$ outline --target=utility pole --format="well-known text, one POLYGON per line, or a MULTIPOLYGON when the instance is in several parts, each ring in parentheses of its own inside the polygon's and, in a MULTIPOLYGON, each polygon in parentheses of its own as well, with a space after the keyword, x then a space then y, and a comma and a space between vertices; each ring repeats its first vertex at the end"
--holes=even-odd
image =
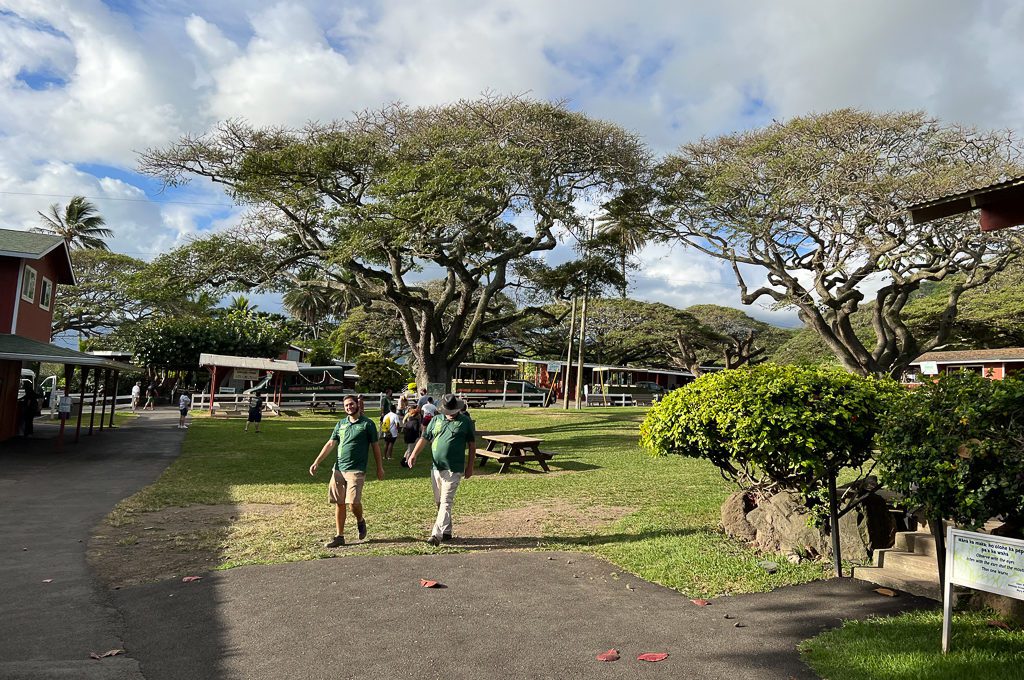
MULTIPOLYGON (((582 402, 584 394, 583 388, 584 358, 584 350, 587 316, 587 307, 590 285, 590 274, 588 269, 584 286, 583 300, 581 305, 580 326, 579 343, 577 363, 576 406, 577 410, 582 409, 582 402)), ((593 239, 594 227, 594 219, 591 217, 585 250, 585 258, 589 256, 590 249, 589 242, 593 239)))
POLYGON ((566 367, 563 374, 564 390, 564 409, 569 410, 570 389, 569 391, 572 374, 572 362, 573 344, 575 329, 577 298, 575 295, 572 302, 570 326, 568 337, 568 347, 566 359, 566 367))

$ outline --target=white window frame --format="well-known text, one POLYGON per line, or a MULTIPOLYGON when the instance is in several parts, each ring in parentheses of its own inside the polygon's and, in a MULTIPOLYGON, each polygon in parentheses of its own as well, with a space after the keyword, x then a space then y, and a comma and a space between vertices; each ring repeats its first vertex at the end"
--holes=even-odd
POLYGON ((35 269, 25 264, 21 290, 21 299, 34 304, 36 295, 36 287, 38 280, 38 274, 35 269), (31 287, 27 296, 25 291, 28 285, 31 280, 31 287))
POLYGON ((41 309, 49 311, 51 308, 53 300, 54 288, 54 282, 44 276, 41 283, 39 305, 41 309), (47 291, 49 291, 49 295, 47 297, 47 291))

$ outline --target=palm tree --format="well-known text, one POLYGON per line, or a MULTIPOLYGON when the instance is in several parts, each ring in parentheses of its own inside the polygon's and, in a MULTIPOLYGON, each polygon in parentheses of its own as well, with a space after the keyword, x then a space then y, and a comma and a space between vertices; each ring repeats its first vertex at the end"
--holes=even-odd
POLYGON ((620 294, 624 300, 627 295, 627 267, 630 257, 640 251, 647 242, 644 229, 640 227, 636 220, 631 220, 628 215, 618 216, 611 213, 606 213, 596 219, 597 230, 606 241, 614 245, 619 263, 622 279, 620 294))
POLYGON ((243 295, 239 295, 232 298, 230 305, 226 308, 230 311, 237 312, 248 315, 253 313, 258 307, 258 305, 253 305, 247 297, 243 295))
POLYGON ((48 214, 38 213, 43 219, 45 225, 31 230, 37 233, 48 233, 62 237, 69 248, 110 250, 103 239, 113 237, 113 232, 103 226, 105 222, 98 212, 95 206, 82 196, 74 196, 63 211, 57 203, 51 205, 48 214))

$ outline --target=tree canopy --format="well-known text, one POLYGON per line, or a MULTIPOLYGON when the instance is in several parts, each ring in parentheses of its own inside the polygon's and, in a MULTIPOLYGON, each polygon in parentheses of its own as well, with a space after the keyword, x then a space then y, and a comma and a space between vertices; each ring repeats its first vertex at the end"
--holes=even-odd
POLYGON ((198 175, 225 185, 234 200, 251 208, 244 223, 231 231, 192 242, 187 258, 199 264, 197 274, 250 289, 277 289, 298 283, 301 271, 316 271, 309 285, 343 290, 361 305, 374 302, 393 308, 418 368, 418 382, 448 382, 451 370, 470 352, 475 339, 533 312, 528 308, 501 310, 498 294, 530 277, 529 255, 555 248, 560 230, 579 231, 583 221, 576 208, 582 198, 600 199, 631 183, 648 162, 645 150, 634 135, 556 104, 515 97, 489 97, 437 107, 413 108, 401 105, 361 113, 346 121, 307 124, 303 129, 257 128, 237 120, 222 123, 209 135, 185 137, 166 149, 149 149, 141 158, 141 169, 174 186, 198 175), (440 294, 433 294, 421 282, 427 269, 444 277, 440 294))
POLYGON ((1023 252, 1015 230, 980 234, 976 217, 963 215, 911 226, 904 208, 912 203, 1021 174, 1019 141, 1005 133, 990 133, 941 123, 921 113, 869 113, 847 109, 774 123, 766 128, 686 144, 660 164, 651 198, 656 199, 654 217, 660 235, 731 263, 745 305, 766 297, 781 306, 795 306, 805 324, 817 334, 845 368, 860 374, 898 374, 916 357, 948 340, 963 292, 981 286, 1023 252), (926 335, 907 325, 903 310, 922 283, 947 280, 951 283, 936 326, 926 335), (851 319, 869 301, 871 337, 867 342, 857 335, 851 319))

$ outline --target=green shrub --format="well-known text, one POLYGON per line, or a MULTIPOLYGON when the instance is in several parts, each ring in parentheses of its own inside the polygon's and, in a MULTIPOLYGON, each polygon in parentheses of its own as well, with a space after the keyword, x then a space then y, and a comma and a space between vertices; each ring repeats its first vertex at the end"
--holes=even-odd
POLYGON ((828 480, 845 467, 861 467, 870 457, 880 415, 902 389, 891 380, 857 376, 838 369, 765 364, 753 367, 708 374, 668 395, 651 410, 641 427, 641 446, 658 454, 674 454, 711 460, 727 478, 735 480, 744 489, 782 488, 803 493, 812 507, 824 493, 828 480))
POLYGON ((391 389, 397 392, 402 390, 408 382, 412 381, 412 372, 406 367, 398 364, 392 360, 375 353, 363 353, 356 359, 355 372, 359 377, 356 388, 359 392, 382 392, 387 389, 391 389))
POLYGON ((903 493, 910 502, 921 507, 928 517, 942 517, 974 529, 994 516, 1004 515, 1019 528, 1024 517, 1024 381, 1017 379, 993 381, 967 371, 942 377, 913 391, 895 405, 883 422, 883 428, 878 436, 879 458, 887 485, 903 493))

